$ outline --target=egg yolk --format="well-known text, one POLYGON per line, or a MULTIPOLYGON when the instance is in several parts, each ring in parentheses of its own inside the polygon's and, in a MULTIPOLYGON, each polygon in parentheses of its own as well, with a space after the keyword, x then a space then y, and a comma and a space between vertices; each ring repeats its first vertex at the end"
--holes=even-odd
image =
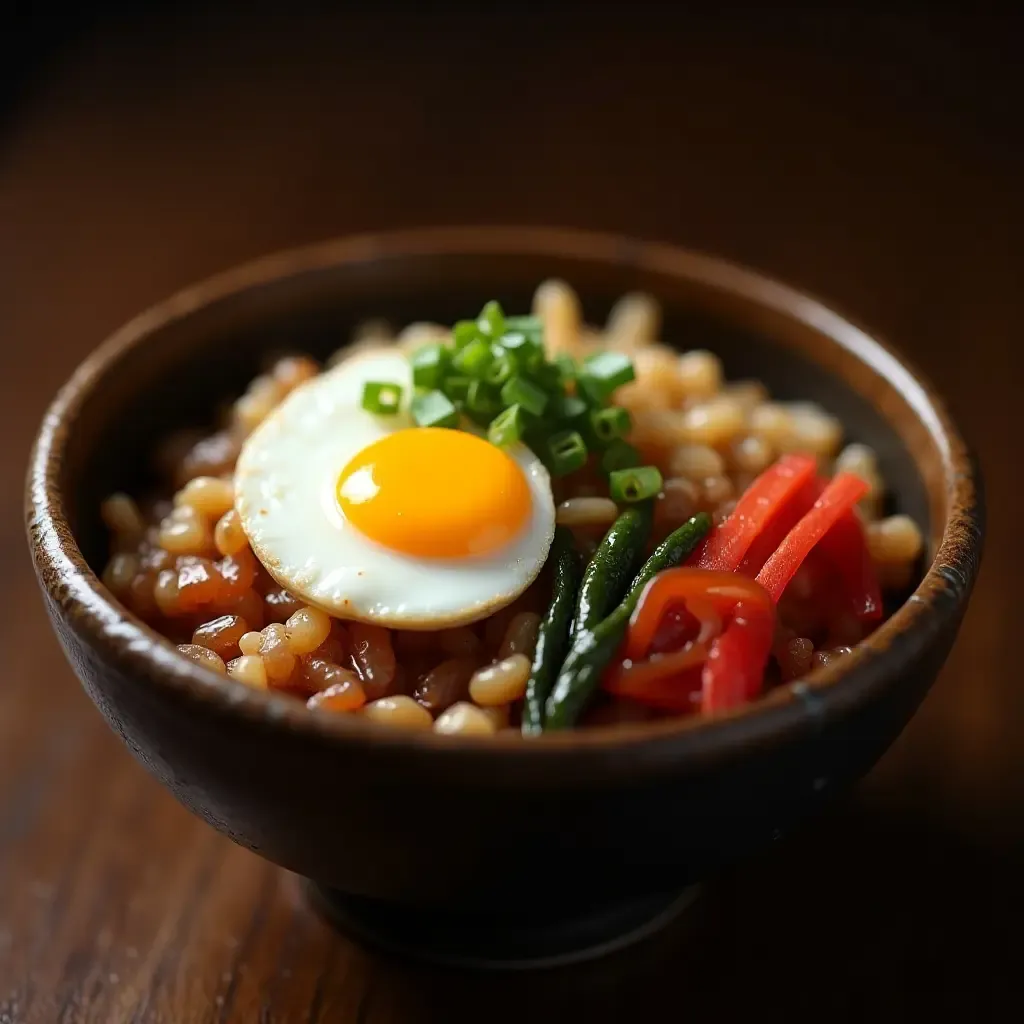
POLYGON ((344 516, 363 534, 386 548, 416 557, 463 558, 492 553, 506 545, 522 531, 531 514, 531 493, 522 469, 506 452, 474 434, 447 428, 411 428, 391 433, 365 448, 348 463, 338 479, 337 496, 344 516))

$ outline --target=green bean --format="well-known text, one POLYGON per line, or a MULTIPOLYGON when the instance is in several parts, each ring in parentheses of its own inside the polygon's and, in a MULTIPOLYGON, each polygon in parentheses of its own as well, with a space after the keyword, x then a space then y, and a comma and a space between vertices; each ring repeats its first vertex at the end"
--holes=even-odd
POLYGON ((580 575, 580 559, 574 547, 571 531, 563 527, 557 527, 553 547, 554 577, 551 602, 544 618, 540 624, 531 672, 527 685, 522 715, 522 733, 527 736, 538 735, 543 729, 544 706, 565 657, 569 643, 569 630, 577 597, 580 575))
POLYGON ((623 511, 609 529, 584 572, 571 633, 573 635, 592 628, 608 614, 622 598, 639 564, 650 533, 653 516, 653 505, 649 501, 635 505, 623 511))
POLYGON ((676 530, 658 546, 636 576, 623 600, 606 618, 590 629, 584 629, 574 636, 571 650, 565 660, 545 707, 544 729, 551 730, 570 728, 575 724, 598 685, 605 668, 621 644, 631 616, 647 583, 658 573, 681 563, 693 550, 711 527, 711 519, 706 513, 700 513, 676 530))

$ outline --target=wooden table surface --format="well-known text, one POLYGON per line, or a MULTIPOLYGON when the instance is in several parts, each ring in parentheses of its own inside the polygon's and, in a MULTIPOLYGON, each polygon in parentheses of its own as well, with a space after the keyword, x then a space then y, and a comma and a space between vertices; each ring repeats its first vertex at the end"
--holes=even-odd
POLYGON ((1024 705, 1012 608, 1024 565, 1013 503, 1021 442, 1010 422, 1024 383, 1018 313, 1024 280, 1019 79, 1002 64, 1010 21, 965 34, 952 22, 751 24, 742 32, 727 18, 680 21, 491 14, 481 28, 438 15, 399 22, 385 12, 333 20, 177 16, 103 23, 39 77, 0 139, 0 501, 3 682, 0 686, 0 1022, 391 1022, 659 1018, 658 1006, 728 1020, 770 1008, 817 1019, 899 1021, 920 1010, 938 1019, 995 1020, 998 999, 1019 991, 1024 850, 1024 705), (908 350, 946 392, 984 457, 991 506, 988 557, 958 646, 924 707, 872 776, 825 817, 713 885, 702 916, 644 949, 589 969, 514 979, 458 976, 407 966, 367 952, 333 931, 307 906, 298 882, 194 820, 136 764, 90 705, 50 634, 24 549, 19 495, 27 448, 44 405, 78 360, 120 322, 173 289, 226 266, 284 245, 375 227, 486 221, 553 223, 619 230, 708 249, 771 271, 825 298, 908 350))

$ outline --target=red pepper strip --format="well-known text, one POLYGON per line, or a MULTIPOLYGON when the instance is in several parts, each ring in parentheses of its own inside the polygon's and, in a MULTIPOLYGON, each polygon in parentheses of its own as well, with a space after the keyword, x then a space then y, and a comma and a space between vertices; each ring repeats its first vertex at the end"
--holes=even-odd
MULTIPOLYGON (((679 650, 705 628, 706 623, 703 611, 700 618, 688 610, 685 603, 680 603, 672 605, 662 619, 648 651, 647 655, 662 654, 679 650)), ((707 616, 717 620, 717 627, 712 629, 709 636, 717 635, 721 630, 721 621, 714 609, 707 607, 707 616)))
POLYGON ((700 570, 735 571, 753 543, 769 524, 793 499, 814 475, 817 463, 813 457, 800 455, 785 455, 752 482, 740 498, 734 510, 722 524, 712 531, 688 562, 700 570))
POLYGON ((770 605, 767 596, 761 587, 753 581, 734 573, 681 567, 665 570, 655 576, 644 588, 631 618, 623 650, 623 657, 637 662, 647 656, 662 619, 674 604, 684 601, 691 614, 697 614, 698 606, 707 605, 719 616, 730 615, 739 602, 746 600, 770 605))
POLYGON ((713 642, 702 673, 702 691, 701 710, 705 713, 717 712, 739 706, 756 696, 762 688, 764 672, 774 637, 775 619, 773 608, 753 602, 737 604, 734 617, 724 633, 713 642))
POLYGON ((698 705, 701 688, 701 667, 707 659, 709 650, 707 643, 691 641, 678 651, 655 655, 644 661, 620 663, 605 675, 602 685, 606 691, 616 696, 629 698, 664 710, 682 712, 695 710, 698 705))
POLYGON ((828 480, 818 477, 812 477, 804 483, 783 508, 777 513, 753 542, 736 571, 753 579, 768 559, 780 545, 790 531, 809 510, 827 486, 828 480))
MULTIPOLYGON (((688 615, 697 623, 697 633, 673 651, 659 650, 643 660, 624 659, 606 674, 603 684, 605 689, 619 696, 629 697, 670 710, 691 710, 691 696, 700 690, 700 673, 692 673, 692 685, 680 689, 677 684, 679 676, 687 670, 699 667, 707 659, 710 642, 722 632, 722 617, 710 602, 698 598, 690 601, 687 606, 688 615)), ((654 643, 664 635, 660 627, 654 643)))
POLYGON ((719 641, 732 632, 739 634, 731 639, 718 659, 710 680, 719 694, 724 693, 722 679, 741 678, 743 691, 757 692, 774 632, 774 608, 768 594, 755 582, 732 573, 682 568, 666 570, 653 578, 642 593, 628 630, 623 648, 625 660, 607 672, 602 684, 609 692, 668 710, 683 711, 694 710, 696 697, 703 685, 698 666, 707 662, 719 641), (677 608, 681 599, 700 625, 700 634, 677 652, 647 656, 667 611, 677 608), (729 615, 733 620, 722 635, 722 619, 729 615), (762 653, 762 634, 767 635, 762 653))
POLYGON ((831 481, 811 508, 790 531, 780 545, 767 561, 757 575, 757 582, 761 584, 776 603, 790 581, 811 550, 822 538, 869 490, 867 483, 850 473, 840 473, 831 481))
POLYGON ((863 527, 854 512, 848 510, 824 536, 817 547, 821 553, 838 571, 846 599, 853 612, 862 623, 873 623, 882 617, 883 608, 880 587, 865 539, 863 527))

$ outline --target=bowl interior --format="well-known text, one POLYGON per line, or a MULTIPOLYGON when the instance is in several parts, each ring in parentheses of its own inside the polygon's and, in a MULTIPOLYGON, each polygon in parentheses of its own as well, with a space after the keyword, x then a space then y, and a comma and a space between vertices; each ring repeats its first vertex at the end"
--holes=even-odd
POLYGON ((322 359, 343 345, 361 320, 382 316, 397 328, 413 321, 451 322, 475 314, 487 299, 498 298, 509 312, 528 312, 534 287, 547 276, 563 277, 579 291, 587 320, 600 325, 616 298, 637 288, 654 294, 664 307, 663 340, 680 348, 708 348, 723 358, 728 379, 752 377, 762 380, 777 399, 817 401, 843 421, 846 441, 860 441, 876 449, 889 491, 888 504, 914 517, 935 544, 942 532, 944 510, 933 486, 930 497, 925 476, 938 472, 934 438, 917 416, 907 414, 909 399, 895 382, 877 374, 855 354, 819 329, 750 295, 740 295, 714 281, 684 278, 627 260, 617 264, 581 256, 407 253, 374 255, 334 265, 293 266, 282 277, 265 274, 240 291, 223 290, 210 301, 195 301, 159 323, 143 344, 122 350, 112 371, 100 376, 86 398, 70 437, 63 484, 73 531, 90 566, 100 572, 107 556, 106 534, 97 513, 101 499, 115 489, 137 492, 152 487, 152 455, 157 442, 171 430, 186 426, 211 427, 218 406, 238 395, 275 352, 306 352, 322 359))

